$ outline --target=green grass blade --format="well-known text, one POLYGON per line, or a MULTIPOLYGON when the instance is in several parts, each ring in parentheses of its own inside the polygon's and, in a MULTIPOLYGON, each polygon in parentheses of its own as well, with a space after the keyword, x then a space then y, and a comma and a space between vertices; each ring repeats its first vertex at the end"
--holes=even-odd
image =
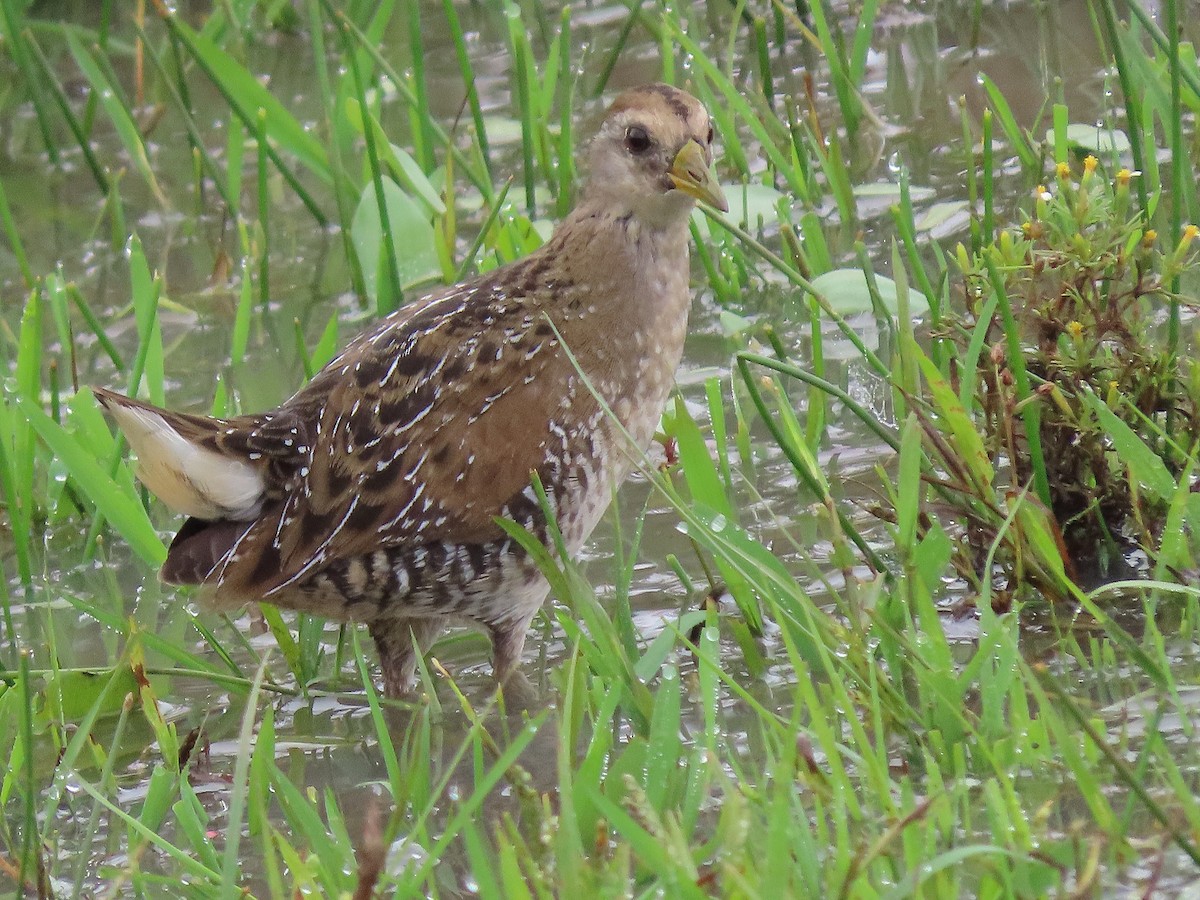
POLYGON ((117 530, 148 566, 158 568, 166 558, 166 549, 150 522, 145 510, 138 501, 117 486, 93 455, 77 441, 75 437, 43 412, 37 405, 20 396, 16 403, 28 422, 59 459, 63 461, 74 480, 96 505, 98 510, 117 530))

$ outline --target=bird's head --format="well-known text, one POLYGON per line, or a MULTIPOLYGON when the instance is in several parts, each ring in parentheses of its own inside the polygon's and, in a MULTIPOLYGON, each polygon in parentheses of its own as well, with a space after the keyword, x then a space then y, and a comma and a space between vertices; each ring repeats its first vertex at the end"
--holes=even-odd
POLYGON ((698 100, 686 92, 665 84, 649 84, 623 92, 610 106, 591 145, 590 175, 584 196, 616 217, 632 215, 645 227, 666 228, 683 224, 698 198, 726 212, 728 205, 712 169, 714 132, 708 112, 698 100))

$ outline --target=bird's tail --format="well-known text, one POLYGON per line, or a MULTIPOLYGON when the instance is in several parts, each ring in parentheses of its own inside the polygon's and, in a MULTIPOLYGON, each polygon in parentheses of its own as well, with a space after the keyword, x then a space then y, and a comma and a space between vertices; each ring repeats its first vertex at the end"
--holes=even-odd
POLYGON ((170 508, 203 521, 231 520, 244 522, 258 516, 267 490, 264 467, 243 454, 223 452, 222 433, 229 426, 224 420, 171 412, 103 388, 92 388, 97 400, 111 415, 138 457, 138 478, 170 508))

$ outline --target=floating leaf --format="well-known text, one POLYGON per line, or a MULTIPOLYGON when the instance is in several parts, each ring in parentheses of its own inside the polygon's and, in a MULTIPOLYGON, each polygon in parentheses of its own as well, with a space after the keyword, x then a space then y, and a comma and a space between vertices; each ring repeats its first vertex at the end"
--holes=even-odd
MULTIPOLYGON (((898 183, 890 182, 869 183, 853 187, 853 194, 860 199, 868 199, 883 200, 898 203, 901 198, 901 187, 898 183)), ((909 186, 909 196, 911 201, 916 202, 930 199, 935 196, 935 191, 931 188, 919 186, 909 186)))
POLYGON ((729 218, 744 228, 758 228, 760 221, 769 224, 775 222, 778 217, 777 209, 779 201, 786 196, 774 188, 764 184, 752 183, 743 185, 735 185, 725 188, 726 195, 729 205, 729 218))
MULTIPOLYGON (((872 311, 873 304, 866 276, 861 269, 837 269, 821 274, 812 280, 813 287, 826 297, 833 309, 841 315, 872 311)), ((897 285, 892 279, 876 274, 874 280, 884 307, 894 315, 898 308, 897 285)), ((909 308, 913 314, 928 312, 928 303, 924 294, 909 288, 909 308)))
POLYGON ((754 322, 750 319, 727 310, 722 310, 719 315, 719 320, 722 331, 727 337, 734 337, 749 330, 754 326, 754 322))
POLYGON ((930 231, 942 225, 965 212, 968 208, 968 204, 964 201, 945 201, 931 204, 914 224, 917 231, 930 231))
POLYGON ((123 663, 112 669, 93 672, 85 671, 63 671, 50 675, 44 690, 48 711, 53 718, 76 722, 83 718, 104 695, 102 705, 98 711, 101 716, 115 715, 121 711, 127 694, 137 694, 139 690, 138 682, 129 666, 123 663), (116 682, 106 693, 111 680, 116 682))
MULTIPOLYGON (((1105 126, 1076 123, 1068 125, 1065 138, 1071 147, 1101 153, 1110 153, 1123 154, 1129 152, 1131 148, 1130 142, 1125 132, 1105 126)), ((1054 133, 1052 129, 1045 134, 1047 143, 1054 145, 1054 133)))
POLYGON ((484 116, 483 119, 486 130, 487 140, 490 146, 494 147, 498 146, 516 144, 522 140, 522 128, 521 123, 517 118, 501 116, 484 116))

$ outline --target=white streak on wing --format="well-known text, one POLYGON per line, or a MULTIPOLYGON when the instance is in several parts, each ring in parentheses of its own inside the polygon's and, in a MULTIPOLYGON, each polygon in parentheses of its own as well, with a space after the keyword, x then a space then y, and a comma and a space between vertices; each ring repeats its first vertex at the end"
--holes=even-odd
POLYGON ((342 519, 329 533, 301 568, 285 581, 266 592, 264 596, 269 597, 295 583, 324 560, 326 551, 331 543, 344 526, 355 509, 360 499, 354 495, 342 519))
POLYGON ((381 380, 381 384, 385 384, 389 382, 404 355, 403 353, 397 353, 387 371, 381 380))
POLYGON ((405 518, 425 490, 425 483, 421 481, 409 502, 399 511, 395 517, 382 525, 378 529, 380 533, 384 533, 388 531, 405 518))
POLYGON ((397 327, 397 323, 391 322, 386 327, 382 328, 374 335, 368 341, 372 346, 392 335, 397 327))
POLYGON ((393 435, 397 436, 408 430, 428 415, 433 409, 434 404, 430 403, 414 416, 405 424, 396 426, 392 431, 393 435))
MULTIPOLYGON (((229 565, 239 559, 241 546, 254 529, 252 526, 246 529, 236 540, 227 552, 220 562, 220 573, 216 578, 215 583, 219 591, 224 581, 226 571, 229 565)), ((211 577, 212 569, 207 577, 211 577)), ((280 515, 283 515, 282 510, 280 515)))
MULTIPOLYGON (((453 316, 463 310, 473 293, 473 289, 466 291, 453 291, 429 303, 427 310, 437 310, 439 317, 429 326, 420 332, 421 337, 433 334, 450 321, 453 316), (452 304, 457 304, 451 309, 441 309, 442 305, 448 306, 452 304)), ((415 348, 415 342, 411 337, 405 346, 396 356, 391 366, 381 381, 385 383, 391 378, 400 360, 415 348)))
POLYGON ((296 494, 289 495, 282 508, 279 515, 279 519, 273 540, 273 546, 277 548, 281 546, 281 536, 284 527, 294 519, 294 508, 296 504, 296 494))
POLYGON ((429 456, 431 451, 427 446, 421 455, 409 469, 405 476, 406 480, 412 481, 429 456))
POLYGON ((254 467, 236 458, 203 448, 186 440, 160 415, 153 411, 114 403, 109 408, 139 458, 138 478, 169 507, 184 514, 207 520, 221 519, 250 520, 260 513, 265 487, 262 474, 254 467))

